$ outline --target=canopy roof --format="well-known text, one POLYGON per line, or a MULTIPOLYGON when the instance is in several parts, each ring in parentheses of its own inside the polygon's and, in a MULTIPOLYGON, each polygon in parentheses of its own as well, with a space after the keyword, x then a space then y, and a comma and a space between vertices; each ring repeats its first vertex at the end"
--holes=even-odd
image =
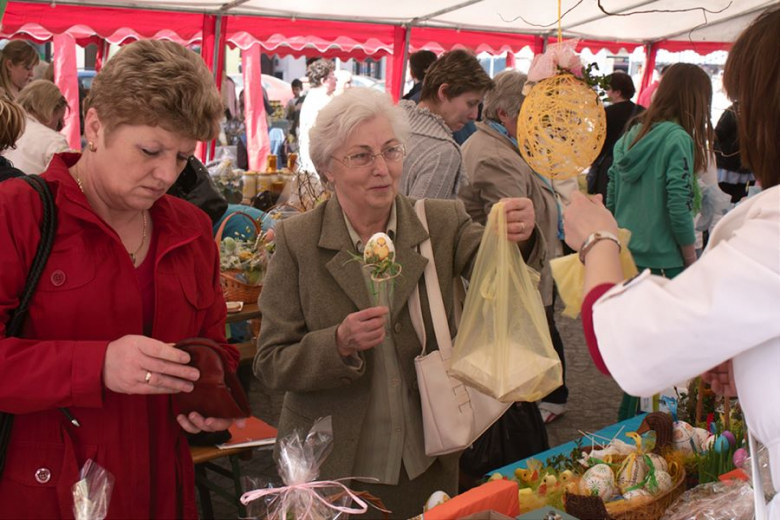
MULTIPOLYGON (((145 37, 166 38, 185 43, 197 42, 201 36, 203 14, 221 14, 227 18, 226 30, 229 43, 244 49, 257 41, 267 52, 283 54, 321 54, 344 57, 379 57, 393 53, 393 27, 404 26, 410 29, 410 48, 441 50, 464 47, 497 54, 509 50, 514 52, 557 33, 557 3, 553 0, 351 0, 297 0, 291 3, 272 0, 234 0, 228 3, 211 0, 63 0, 54 4, 47 0, 29 0, 25 2, 9 2, 3 24, 3 35, 22 33, 40 41, 50 39, 52 35, 68 32, 82 43, 88 43, 90 37, 99 37, 114 43, 145 37)), ((563 0, 562 30, 566 38, 583 38, 581 46, 596 51, 602 48, 630 50, 643 43, 658 42, 658 47, 670 50, 694 49, 702 54, 725 48, 763 10, 778 2, 767 0, 563 0)))

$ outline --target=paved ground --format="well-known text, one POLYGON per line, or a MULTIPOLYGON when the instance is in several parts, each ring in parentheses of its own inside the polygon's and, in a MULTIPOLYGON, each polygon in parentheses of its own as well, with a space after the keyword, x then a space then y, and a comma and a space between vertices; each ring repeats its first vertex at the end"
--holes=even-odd
MULTIPOLYGON (((579 431, 592 432, 617 421, 617 409, 620 402, 621 392, 614 382, 597 371, 591 361, 585 345, 580 321, 562 317, 559 310, 556 319, 565 345, 567 365, 567 383, 569 387, 568 412, 547 427, 551 447, 583 436, 579 431)), ((281 396, 264 391, 255 380, 250 393, 250 398, 255 415, 268 422, 275 423, 281 407, 281 396)), ((241 464, 244 475, 269 478, 275 477, 275 469, 268 452, 257 452, 251 461, 241 464)), ((217 518, 237 518, 236 508, 215 497, 214 506, 217 518)), ((229 485, 228 481, 219 477, 214 477, 213 481, 229 485)))

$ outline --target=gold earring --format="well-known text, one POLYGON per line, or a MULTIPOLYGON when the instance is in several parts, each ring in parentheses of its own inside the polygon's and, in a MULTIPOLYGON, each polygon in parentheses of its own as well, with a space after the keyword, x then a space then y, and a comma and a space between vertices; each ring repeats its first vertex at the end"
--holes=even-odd
POLYGON ((94 142, 89 141, 91 142, 88 142, 88 147, 91 152, 95 152, 97 148, 96 147, 94 143, 94 142))

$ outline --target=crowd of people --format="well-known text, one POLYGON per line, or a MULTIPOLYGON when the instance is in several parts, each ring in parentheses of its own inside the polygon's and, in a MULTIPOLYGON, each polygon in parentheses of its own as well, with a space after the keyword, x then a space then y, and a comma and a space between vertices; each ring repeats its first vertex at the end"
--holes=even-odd
MULTIPOLYGON (((378 496, 396 519, 414 517, 434 490, 455 495, 484 474, 456 454, 427 456, 415 360, 422 348, 407 301, 419 285, 427 349, 438 348, 423 275, 426 262, 417 248, 429 238, 449 324, 455 323, 456 278, 469 280, 489 211, 499 200, 506 204, 507 240, 516 245, 529 266, 540 273, 539 291, 554 348, 565 368, 564 346, 555 324, 555 288, 549 261, 578 250, 585 269, 583 328, 594 363, 626 390, 619 417, 637 414, 637 399, 701 373, 716 392, 739 396, 750 431, 769 448, 772 479, 780 484, 780 390, 775 374, 780 360, 780 187, 780 66, 776 59, 780 10, 772 8, 758 18, 735 42, 726 65, 724 84, 734 104, 714 127, 710 119, 712 88, 708 75, 698 66, 680 63, 667 68, 646 106, 630 102, 636 91, 629 75, 618 71, 609 76, 606 143, 590 170, 586 197, 575 180, 556 182, 532 170, 517 148, 517 125, 527 75, 511 69, 490 78, 472 52, 457 49, 438 56, 422 50, 409 58, 414 86, 398 104, 379 90, 356 87, 327 60, 313 60, 307 68, 308 93, 298 81, 285 113, 300 144, 298 168, 317 178, 332 195, 312 210, 274 224, 275 248, 259 302, 263 317, 253 370, 266 387, 286 393, 278 423, 279 437, 308 430, 319 417, 332 416, 334 449, 320 469, 320 479, 351 478, 350 487, 378 496), (377 232, 386 233, 395 243, 395 261, 403 266, 389 306, 375 304, 370 275, 354 259, 377 232), (739 204, 710 230, 704 255, 697 257, 694 217, 702 206, 701 173, 716 165, 729 196, 739 204), (632 231, 628 247, 641 273, 624 283, 619 258, 618 227, 632 231), (427 230, 413 206, 425 198, 427 230), (453 136, 468 124, 472 129, 462 145, 453 136), (762 190, 745 200, 750 182, 762 190)), ((0 409, 14 417, 0 479, 0 518, 68 517, 71 513, 67 497, 82 465, 89 457, 115 475, 109 517, 193 518, 197 516, 188 435, 223 430, 241 419, 180 413, 173 395, 191 391, 200 374, 173 344, 190 336, 213 339, 227 368, 235 371, 240 354, 225 338, 226 307, 220 284, 219 252, 212 237, 214 223, 232 211, 224 202, 209 207, 194 191, 211 187, 194 155, 196 143, 214 138, 225 115, 225 104, 200 56, 173 42, 144 40, 124 46, 95 77, 84 105, 84 150, 71 153, 59 130, 70 106, 52 81, 31 79, 39 58, 30 44, 12 40, 0 53, 0 409), (53 246, 19 335, 7 334, 42 234, 43 204, 23 176, 40 175, 54 195, 58 223, 53 246)), ((509 442, 547 447, 544 425, 565 413, 569 390, 565 384, 537 403, 518 403, 506 412, 540 424, 539 439, 517 438, 509 442)), ((770 519, 780 519, 780 504, 774 504, 770 519)), ((493 468, 511 463, 499 455, 493 468)))

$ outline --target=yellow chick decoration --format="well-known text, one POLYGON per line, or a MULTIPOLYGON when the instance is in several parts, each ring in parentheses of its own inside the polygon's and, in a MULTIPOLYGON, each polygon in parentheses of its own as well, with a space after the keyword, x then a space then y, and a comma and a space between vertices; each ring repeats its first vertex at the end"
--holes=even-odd
POLYGON ((388 259, 392 261, 394 259, 395 251, 394 244, 388 235, 384 233, 376 233, 368 240, 364 249, 364 260, 368 263, 377 263, 388 259))

